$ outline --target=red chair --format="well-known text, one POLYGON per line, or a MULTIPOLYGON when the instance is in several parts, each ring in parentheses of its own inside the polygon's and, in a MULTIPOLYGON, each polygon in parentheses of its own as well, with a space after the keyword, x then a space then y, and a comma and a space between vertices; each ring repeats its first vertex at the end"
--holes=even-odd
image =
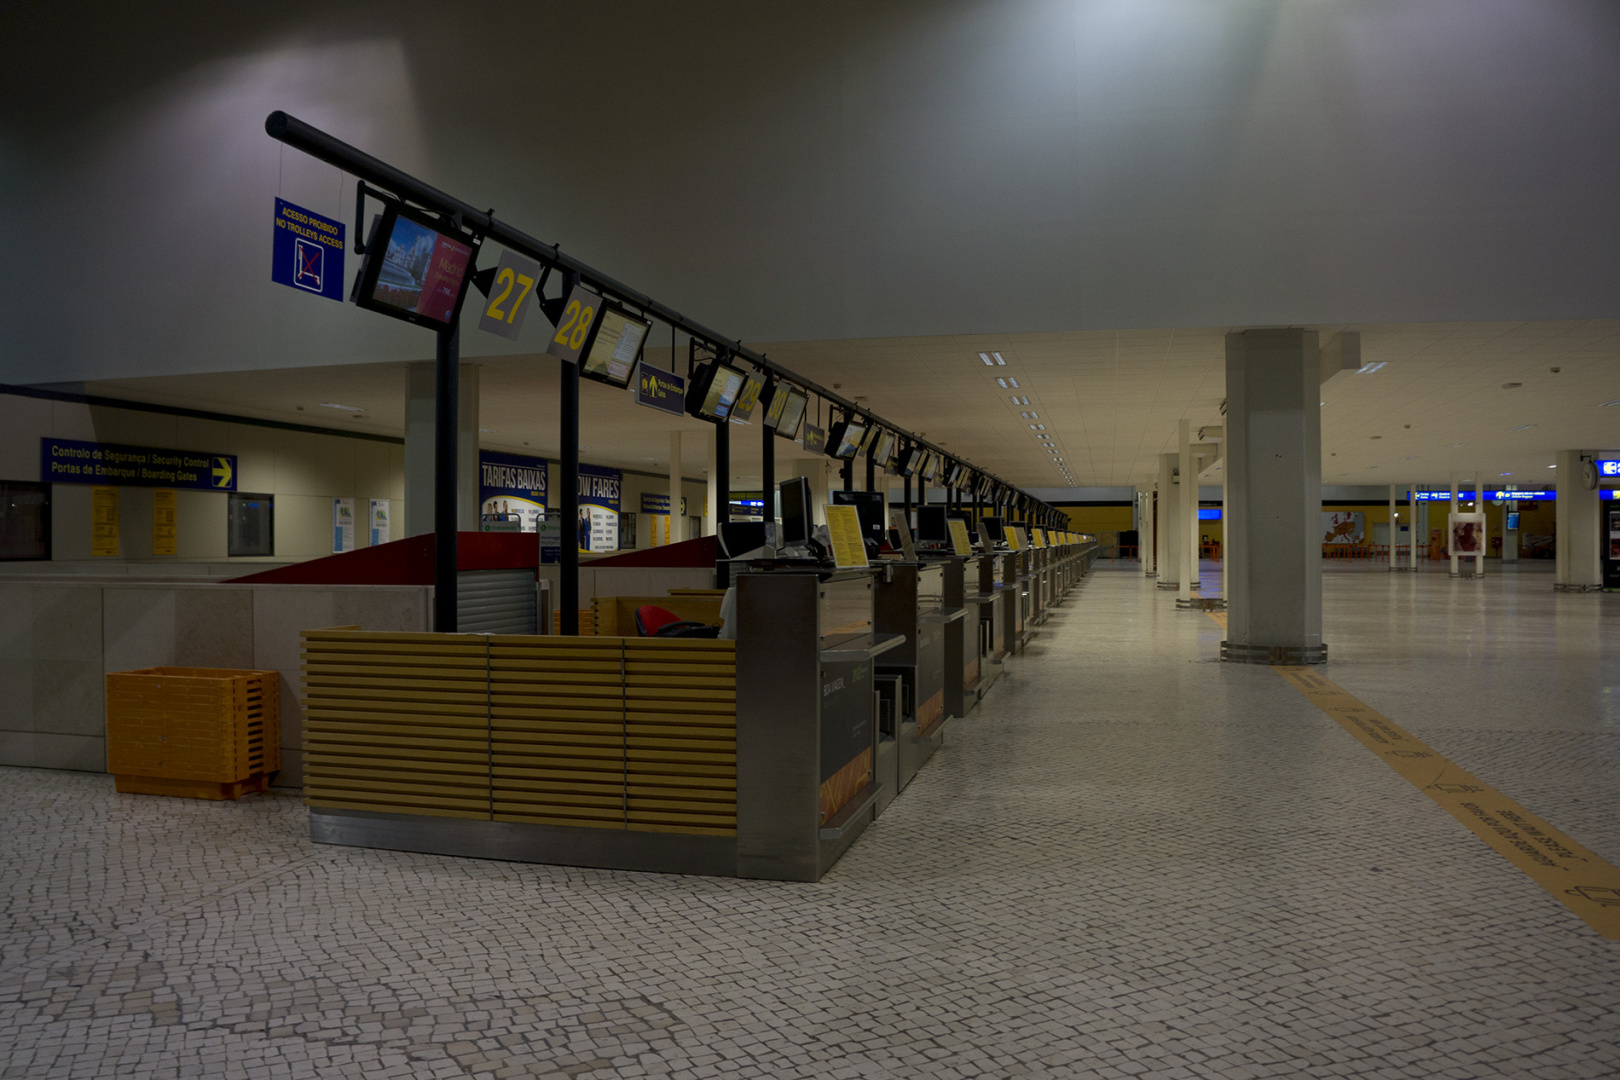
POLYGON ((682 620, 672 612, 654 605, 643 605, 636 610, 637 629, 641 636, 654 637, 716 637, 720 628, 700 621, 682 620))

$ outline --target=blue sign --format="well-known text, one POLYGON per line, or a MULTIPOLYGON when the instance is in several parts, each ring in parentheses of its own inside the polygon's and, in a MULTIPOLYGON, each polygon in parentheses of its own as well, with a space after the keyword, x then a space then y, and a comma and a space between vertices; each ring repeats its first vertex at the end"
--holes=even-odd
POLYGON ((275 204, 272 281, 342 302, 344 288, 344 224, 317 214, 277 197, 275 204))
POLYGON ((623 471, 581 464, 578 474, 578 520, 576 524, 579 551, 601 552, 618 550, 620 541, 620 526, 619 519, 623 471))
POLYGON ((41 439, 41 478, 43 482, 229 491, 237 491, 237 459, 235 455, 220 455, 204 452, 124 445, 46 437, 41 439))
POLYGON ((1620 477, 1620 460, 1597 460, 1597 464, 1600 475, 1608 477, 1620 477))
POLYGON ((543 458, 481 450, 479 456, 479 516, 496 516, 503 520, 517 519, 523 532, 536 532, 546 513, 548 481, 547 462, 543 458))
POLYGON ((1488 490, 1488 497, 1493 501, 1497 502, 1514 500, 1521 501, 1537 501, 1554 500, 1556 496, 1556 491, 1547 489, 1525 490, 1513 490, 1502 489, 1498 490, 1488 490))
POLYGON ((644 361, 639 368, 636 391, 638 404, 658 409, 677 416, 684 415, 684 405, 686 381, 684 376, 650 367, 644 361))
POLYGON ((1201 507, 1198 511, 1198 520, 1221 520, 1222 514, 1222 508, 1218 507, 1201 507))

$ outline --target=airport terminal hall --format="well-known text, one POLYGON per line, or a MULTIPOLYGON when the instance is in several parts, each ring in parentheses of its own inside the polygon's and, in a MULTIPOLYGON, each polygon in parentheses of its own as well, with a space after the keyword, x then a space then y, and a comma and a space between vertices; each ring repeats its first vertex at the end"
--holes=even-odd
POLYGON ((0 261, 0 1080, 1575 1080, 1620 1078, 1620 13, 1617 0, 606 0, 289 0, 257 5, 0 3, 0 198, 9 256, 0 261))

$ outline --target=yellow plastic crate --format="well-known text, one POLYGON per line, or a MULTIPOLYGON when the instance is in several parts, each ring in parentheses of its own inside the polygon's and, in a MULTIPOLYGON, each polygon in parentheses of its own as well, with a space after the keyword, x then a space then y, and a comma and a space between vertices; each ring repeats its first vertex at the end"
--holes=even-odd
POLYGON ((108 767, 120 792, 223 800, 266 789, 271 775, 280 769, 279 676, 275 671, 163 667, 106 675, 106 699, 108 767))

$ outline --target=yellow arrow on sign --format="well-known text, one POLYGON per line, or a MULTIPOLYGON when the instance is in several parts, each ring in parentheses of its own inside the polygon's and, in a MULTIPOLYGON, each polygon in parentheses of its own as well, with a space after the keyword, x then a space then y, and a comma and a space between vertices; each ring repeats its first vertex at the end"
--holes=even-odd
POLYGON ((233 478, 233 469, 227 458, 215 457, 212 471, 213 481, 213 486, 217 488, 229 488, 233 478))

